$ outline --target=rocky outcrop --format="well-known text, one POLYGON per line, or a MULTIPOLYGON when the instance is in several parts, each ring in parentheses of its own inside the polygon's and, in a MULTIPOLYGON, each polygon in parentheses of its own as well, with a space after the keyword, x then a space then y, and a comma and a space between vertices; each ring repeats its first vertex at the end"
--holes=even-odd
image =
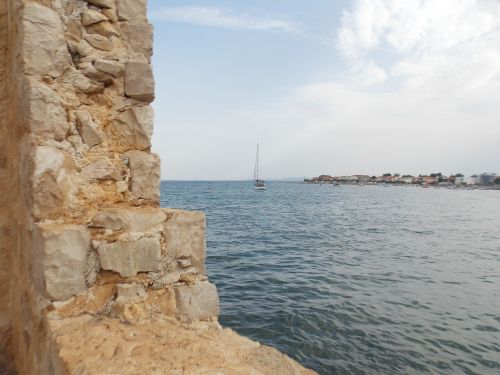
POLYGON ((152 27, 146 19, 146 0, 4 0, 0 4, 0 110, 0 234, 0 373, 38 374, 163 373, 209 373, 222 370, 232 373, 306 373, 304 369, 279 353, 242 338, 218 325, 219 301, 216 287, 208 281, 205 265, 205 217, 203 213, 159 208, 160 159, 150 151, 154 117, 150 104, 155 96, 151 59, 152 49, 152 27), (260 356, 268 358, 263 362, 254 359, 260 356))

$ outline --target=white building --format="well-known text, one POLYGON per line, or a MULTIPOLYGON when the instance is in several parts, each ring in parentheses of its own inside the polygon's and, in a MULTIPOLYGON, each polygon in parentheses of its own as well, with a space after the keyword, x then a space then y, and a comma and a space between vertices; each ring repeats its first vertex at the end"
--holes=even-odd
POLYGON ((465 183, 468 185, 474 185, 478 184, 478 177, 475 175, 465 178, 465 183))

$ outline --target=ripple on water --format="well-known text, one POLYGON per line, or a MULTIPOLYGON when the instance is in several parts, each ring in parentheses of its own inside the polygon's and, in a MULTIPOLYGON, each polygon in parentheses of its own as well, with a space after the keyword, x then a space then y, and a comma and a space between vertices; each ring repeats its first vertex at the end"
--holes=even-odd
POLYGON ((485 191, 458 191, 433 189, 342 186, 338 187, 270 182, 267 192, 256 192, 246 182, 162 182, 161 204, 165 206, 205 210, 207 214, 207 268, 211 280, 217 284, 221 302, 221 324, 281 350, 322 374, 437 374, 500 374, 500 215, 500 193, 485 191))

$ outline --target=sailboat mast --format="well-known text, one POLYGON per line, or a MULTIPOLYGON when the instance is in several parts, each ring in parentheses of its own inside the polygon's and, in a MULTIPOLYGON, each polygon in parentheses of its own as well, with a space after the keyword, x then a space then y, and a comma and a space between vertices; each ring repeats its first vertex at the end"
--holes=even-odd
POLYGON ((259 144, 257 144, 256 158, 255 175, 255 179, 258 180, 259 180, 259 144))

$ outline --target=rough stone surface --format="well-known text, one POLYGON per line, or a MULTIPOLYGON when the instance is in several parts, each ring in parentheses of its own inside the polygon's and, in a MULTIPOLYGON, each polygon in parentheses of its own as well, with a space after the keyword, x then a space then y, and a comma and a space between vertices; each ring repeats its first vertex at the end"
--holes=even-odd
POLYGON ((145 56, 149 59, 151 57, 153 49, 153 27, 149 23, 132 21, 130 22, 123 22, 121 25, 121 31, 123 36, 127 41, 132 51, 141 54, 145 56))
POLYGON ((78 67, 81 73, 92 80, 99 81, 97 82, 102 82, 105 86, 109 86, 113 84, 113 80, 111 76, 101 71, 97 70, 91 62, 83 62, 78 65, 78 67))
POLYGON ((71 184, 70 179, 70 175, 74 170, 74 164, 68 154, 61 150, 48 146, 37 146, 34 152, 34 165, 33 182, 35 186, 33 193, 33 202, 34 216, 38 219, 54 219, 64 214, 66 203, 69 201, 71 184))
POLYGON ((104 8, 113 8, 114 6, 114 0, 87 0, 89 4, 104 8))
POLYGON ((85 315, 80 317, 49 321, 56 338, 56 343, 65 350, 61 353, 63 361, 67 364, 70 373, 95 374, 112 374, 129 375, 142 374, 203 375, 207 374, 242 375, 312 375, 316 373, 304 368, 288 357, 271 348, 245 338, 229 329, 222 329, 218 324, 210 322, 200 322, 188 325, 171 320, 157 318, 143 321, 136 325, 131 325, 112 318, 94 318, 85 315))
POLYGON ((102 82, 98 82, 88 78, 80 71, 73 68, 66 73, 65 77, 75 88, 83 93, 88 94, 93 94, 102 93, 104 89, 104 85, 102 82))
POLYGON ((140 232, 145 232, 162 224, 167 219, 167 215, 160 209, 140 208, 114 208, 112 209, 108 209, 98 212, 92 219, 90 225, 96 228, 103 228, 115 231, 140 232))
POLYGON ((144 199, 159 202, 159 194, 160 162, 159 158, 156 154, 152 154, 140 151, 130 151, 125 154, 128 158, 131 176, 131 183, 130 185, 131 195, 133 199, 144 199))
POLYGON ((103 14, 105 14, 111 22, 116 23, 118 20, 116 5, 113 3, 111 8, 103 8, 102 10, 103 14))
POLYGON ((108 18, 102 13, 95 10, 89 9, 82 13, 82 25, 86 26, 94 24, 100 22, 108 20, 108 18))
POLYGON ((66 36, 69 40, 73 41, 78 42, 82 39, 82 26, 78 21, 74 20, 73 20, 66 23, 66 28, 67 32, 66 36))
POLYGON ((166 238, 166 245, 168 250, 175 258, 182 259, 189 259, 192 265, 199 270, 201 274, 205 274, 205 265, 206 249, 205 234, 206 224, 204 212, 199 211, 189 211, 170 209, 163 209, 168 218, 164 225, 164 230, 166 238))
POLYGON ((41 274, 35 275, 39 277, 41 282, 40 286, 51 300, 65 300, 87 289, 84 273, 87 261, 87 256, 90 249, 90 236, 86 227, 81 225, 61 224, 36 224, 36 231, 38 251, 38 265, 41 269, 41 274))
POLYGON ((119 114, 116 118, 113 124, 115 130, 119 136, 122 145, 131 146, 136 149, 141 150, 148 149, 151 145, 151 138, 153 130, 154 118, 153 108, 149 106, 144 106, 140 107, 133 107, 119 114))
POLYGON ((121 276, 126 277, 136 276, 138 272, 158 271, 160 256, 161 250, 159 238, 151 238, 145 237, 135 241, 124 242, 118 241, 107 244, 100 245, 97 249, 102 269, 118 272, 121 276))
POLYGON ((120 35, 119 30, 109 22, 103 21, 104 22, 95 23, 91 25, 87 26, 86 31, 90 34, 99 34, 105 37, 109 38, 114 36, 115 37, 119 37, 120 35))
POLYGON ((117 5, 118 19, 121 21, 142 20, 146 21, 146 0, 117 0, 117 5))
POLYGON ((116 78, 121 76, 123 74, 124 70, 124 64, 121 63, 117 61, 112 60, 96 59, 93 64, 96 69, 108 74, 116 78))
POLYGON ((135 99, 149 103, 154 100, 154 81, 152 69, 150 64, 144 62, 130 61, 126 64, 125 73, 125 94, 130 97, 135 99))
POLYGON ((91 147, 100 144, 102 141, 102 134, 97 124, 93 121, 90 113, 86 110, 75 110, 76 124, 79 132, 82 138, 84 143, 91 147))
POLYGON ((84 38, 91 46, 97 49, 105 51, 111 51, 113 47, 113 45, 112 41, 108 38, 104 36, 97 34, 89 34, 84 37, 84 38))
POLYGON ((26 89, 28 97, 30 98, 27 118, 31 131, 35 134, 44 137, 59 140, 66 138, 69 128, 69 124, 63 101, 52 89, 45 84, 34 79, 26 79, 26 89))
POLYGON ((88 179, 107 180, 121 180, 121 173, 119 169, 109 160, 105 159, 100 159, 84 167, 81 172, 84 177, 88 179))
POLYGON ((183 321, 188 321, 203 320, 218 316, 219 312, 219 301, 216 286, 206 281, 202 282, 199 282, 193 285, 184 285, 175 288, 175 292, 179 317, 183 321))
POLYGON ((125 304, 141 302, 147 298, 147 293, 144 287, 144 285, 135 283, 129 283, 127 284, 116 284, 117 290, 117 294, 116 303, 124 305, 125 304))
POLYGON ((32 1, 28 1, 24 7, 24 37, 23 50, 25 69, 26 74, 32 74, 49 75, 53 77, 59 77, 70 67, 71 59, 67 49, 61 19, 55 11, 49 8, 32 1))

